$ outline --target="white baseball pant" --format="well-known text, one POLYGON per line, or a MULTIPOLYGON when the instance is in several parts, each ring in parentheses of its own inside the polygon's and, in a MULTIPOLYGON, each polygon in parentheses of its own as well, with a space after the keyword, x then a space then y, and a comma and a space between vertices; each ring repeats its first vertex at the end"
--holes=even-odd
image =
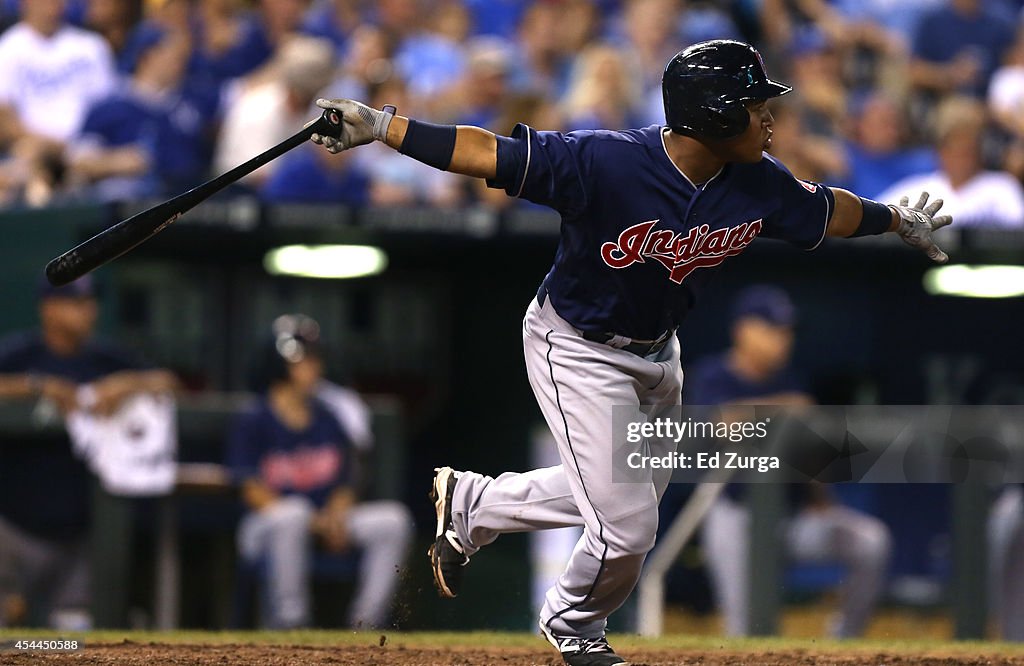
MULTIPOLYGON (((452 503, 455 532, 470 555, 502 534, 581 525, 585 528, 564 571, 547 594, 540 618, 554 634, 595 638, 604 634, 607 617, 625 601, 639 578, 645 556, 653 547, 658 524, 658 503, 671 477, 671 470, 646 470, 642 482, 612 482, 613 452, 617 449, 612 426, 612 406, 630 406, 648 419, 671 415, 681 398, 682 373, 679 361, 679 345, 674 336, 660 353, 646 359, 608 345, 584 340, 575 328, 558 316, 548 298, 542 306, 534 299, 524 318, 524 348, 529 381, 558 448, 561 465, 521 473, 506 473, 494 478, 466 471, 458 481, 452 503)), ((633 447, 646 455, 663 456, 676 450, 672 440, 649 439, 633 447)))
MULTIPOLYGON (((309 527, 316 508, 306 497, 290 496, 282 498, 260 512, 249 513, 241 521, 238 536, 239 553, 248 561, 265 560, 267 567, 266 582, 267 588, 264 624, 272 628, 291 628, 307 626, 310 621, 310 598, 309 579, 313 540, 309 527)), ((382 627, 387 620, 392 597, 413 531, 412 519, 406 506, 396 501, 377 501, 357 504, 349 510, 346 526, 351 544, 363 550, 355 593, 348 614, 349 626, 359 628, 382 627)))
MULTIPOLYGON (((801 510, 781 528, 786 553, 793 560, 808 562, 839 562, 848 570, 842 585, 840 610, 829 631, 838 639, 862 635, 873 609, 882 592, 892 548, 891 536, 886 525, 876 518, 842 505, 832 505, 828 507, 801 510)), ((703 524, 702 543, 717 604, 724 617, 726 633, 735 636, 748 635, 749 585, 749 511, 739 503, 727 497, 718 497, 703 524)))

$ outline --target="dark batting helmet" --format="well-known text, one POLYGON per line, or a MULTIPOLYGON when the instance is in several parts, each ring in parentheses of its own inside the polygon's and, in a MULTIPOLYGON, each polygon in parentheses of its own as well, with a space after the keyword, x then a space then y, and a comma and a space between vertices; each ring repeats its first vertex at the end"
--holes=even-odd
POLYGON ((309 356, 321 357, 319 338, 320 328, 316 320, 301 314, 291 314, 278 317, 272 324, 272 335, 266 339, 258 351, 258 355, 250 377, 250 385, 253 390, 260 392, 267 391, 274 383, 289 380, 289 365, 299 362, 309 356))
POLYGON ((761 56, 752 45, 733 40, 713 40, 695 44, 681 51, 669 61, 664 72, 662 83, 666 123, 673 131, 690 136, 718 139, 733 138, 743 133, 749 125, 749 115, 744 105, 745 101, 773 98, 789 92, 792 88, 768 79, 761 56))

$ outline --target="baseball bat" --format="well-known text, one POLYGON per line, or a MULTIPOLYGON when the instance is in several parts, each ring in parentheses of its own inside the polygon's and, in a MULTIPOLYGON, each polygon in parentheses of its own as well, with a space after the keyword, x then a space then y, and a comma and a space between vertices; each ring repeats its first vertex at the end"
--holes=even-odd
POLYGON ((342 119, 338 110, 328 109, 318 119, 290 137, 246 162, 190 190, 117 223, 50 261, 45 270, 48 281, 55 286, 64 285, 124 254, 163 230, 196 205, 267 163, 307 141, 314 134, 339 137, 342 119))

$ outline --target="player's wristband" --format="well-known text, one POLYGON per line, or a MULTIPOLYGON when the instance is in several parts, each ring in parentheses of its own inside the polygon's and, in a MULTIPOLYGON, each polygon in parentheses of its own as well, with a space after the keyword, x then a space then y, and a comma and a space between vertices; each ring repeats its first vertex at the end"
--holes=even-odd
POLYGON ((437 125, 418 121, 410 119, 404 139, 398 151, 419 161, 442 170, 447 170, 450 165, 455 146, 457 131, 456 125, 437 125))
POLYGON ((398 109, 393 105, 385 105, 374 120, 373 125, 373 135, 376 140, 386 142, 387 132, 391 122, 398 109))
POLYGON ((872 200, 860 197, 862 208, 862 218, 859 227, 850 237, 857 237, 882 234, 888 231, 892 224, 892 211, 888 206, 872 200))

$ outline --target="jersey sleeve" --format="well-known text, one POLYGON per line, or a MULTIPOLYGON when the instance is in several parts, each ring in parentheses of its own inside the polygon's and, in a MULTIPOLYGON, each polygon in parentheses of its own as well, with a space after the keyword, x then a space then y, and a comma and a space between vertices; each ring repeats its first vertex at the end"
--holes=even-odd
POLYGON ((240 483, 246 480, 260 477, 260 459, 262 454, 261 437, 262 430, 260 426, 258 417, 255 412, 247 412, 237 418, 231 428, 228 439, 227 454, 226 462, 232 479, 235 483, 240 483))
POLYGON ((820 184, 796 178, 786 167, 770 156, 766 156, 764 162, 767 166, 766 178, 769 189, 778 200, 778 205, 774 212, 765 218, 762 236, 787 241, 806 250, 815 249, 822 241, 835 208, 835 198, 830 188, 820 184))
POLYGON ((588 195, 585 182, 586 144, 594 134, 591 130, 565 134, 551 131, 537 131, 523 124, 518 124, 509 137, 498 136, 497 161, 497 176, 487 181, 490 187, 503 189, 510 195, 553 208, 562 213, 577 212, 586 206, 588 195))

